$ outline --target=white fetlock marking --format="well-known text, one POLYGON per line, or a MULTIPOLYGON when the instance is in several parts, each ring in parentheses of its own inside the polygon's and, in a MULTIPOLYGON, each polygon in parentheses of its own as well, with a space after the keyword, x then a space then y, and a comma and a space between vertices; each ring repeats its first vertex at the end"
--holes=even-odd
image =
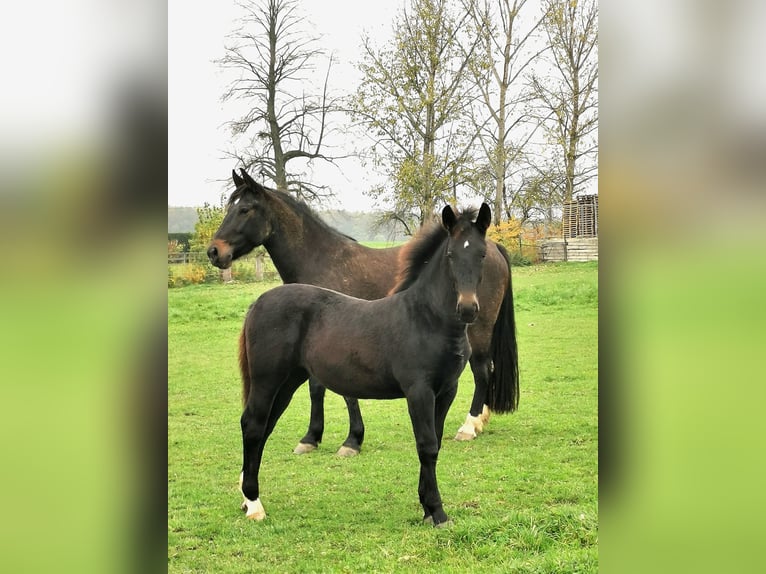
POLYGON ((476 428, 476 423, 477 417, 472 417, 469 412, 464 423, 459 429, 458 433, 474 437, 474 439, 477 435, 476 428))
POLYGON ((246 514, 247 519, 259 520, 263 520, 265 517, 265 511, 261 502, 259 498, 254 501, 245 498, 246 514))
MULTIPOLYGON (((243 499, 242 508, 245 510, 247 519, 262 520, 266 517, 264 508, 259 498, 254 501, 248 499, 243 493, 243 499)), ((242 471, 239 477, 239 486, 241 492, 242 490, 244 472, 242 471)))
POLYGON ((481 415, 474 417, 469 413, 466 418, 466 420, 464 424, 468 425, 472 425, 474 429, 474 434, 477 435, 483 431, 483 423, 481 419, 481 415))

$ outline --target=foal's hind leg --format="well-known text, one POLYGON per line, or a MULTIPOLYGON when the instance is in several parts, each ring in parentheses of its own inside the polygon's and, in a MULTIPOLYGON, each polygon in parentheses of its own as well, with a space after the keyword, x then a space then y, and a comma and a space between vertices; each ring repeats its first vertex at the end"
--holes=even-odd
POLYGON ((264 447, 277 422, 289 404, 296 390, 306 379, 306 372, 294 372, 273 393, 259 393, 257 389, 252 389, 248 403, 241 418, 241 424, 243 436, 243 468, 240 478, 240 486, 244 499, 242 507, 249 519, 261 520, 265 519, 265 512, 259 497, 259 471, 264 447))
POLYGON ((483 353, 474 352, 470 359, 470 365, 474 376, 475 388, 470 410, 463 424, 458 430, 455 440, 462 441, 470 441, 477 437, 477 435, 483 431, 484 425, 488 423, 490 412, 486 404, 491 364, 491 360, 489 356, 483 353))
POLYGON ((313 378, 309 378, 309 390, 311 403, 310 418, 309 425, 306 433, 295 448, 293 452, 296 454, 305 454, 317 449, 322 440, 324 428, 324 400, 326 391, 325 387, 313 378))

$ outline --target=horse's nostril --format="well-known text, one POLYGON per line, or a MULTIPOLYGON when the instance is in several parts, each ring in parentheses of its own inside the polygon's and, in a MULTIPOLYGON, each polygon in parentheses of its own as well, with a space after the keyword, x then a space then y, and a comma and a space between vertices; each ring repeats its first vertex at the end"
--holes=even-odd
POLYGON ((211 246, 207 251, 207 253, 208 257, 212 259, 213 258, 217 256, 218 252, 216 247, 215 246, 211 246))

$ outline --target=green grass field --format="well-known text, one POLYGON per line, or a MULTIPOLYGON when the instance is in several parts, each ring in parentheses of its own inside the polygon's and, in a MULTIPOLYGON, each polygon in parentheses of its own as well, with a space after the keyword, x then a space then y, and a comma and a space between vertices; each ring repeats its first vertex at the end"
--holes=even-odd
POLYGON ((494 416, 483 434, 470 444, 451 440, 468 411, 474 383, 468 368, 461 377, 458 395, 448 415, 437 473, 445 508, 455 525, 439 530, 422 524, 417 492, 418 462, 405 401, 361 401, 367 436, 360 456, 344 460, 334 454, 346 436, 348 419, 342 398, 328 392, 324 441, 317 452, 300 457, 291 451, 305 432, 309 413, 308 386, 300 388, 266 445, 261 473, 261 497, 268 516, 262 524, 245 520, 237 483, 241 463, 240 384, 237 363, 237 339, 247 307, 260 293, 277 284, 198 285, 168 290, 169 351, 168 474, 168 572, 596 572, 598 568, 597 363, 598 263, 568 263, 515 268, 513 275, 521 375, 520 409, 512 415, 494 416))

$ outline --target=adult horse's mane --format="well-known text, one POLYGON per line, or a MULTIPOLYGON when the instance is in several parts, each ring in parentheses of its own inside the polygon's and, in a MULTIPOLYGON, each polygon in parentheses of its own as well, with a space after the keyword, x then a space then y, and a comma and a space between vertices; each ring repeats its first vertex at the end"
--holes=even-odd
MULTIPOLYGON (((389 296, 409 288, 417 279, 438 248, 447 237, 449 233, 440 222, 423 227, 414 238, 404 245, 399 254, 398 262, 397 283, 389 292, 389 296)), ((458 215, 456 226, 465 222, 471 223, 476 219, 477 209, 466 209, 458 215)))
MULTIPOLYGON (((309 219, 314 221, 323 228, 323 230, 334 235, 338 235, 356 242, 356 239, 341 232, 329 225, 305 203, 294 198, 291 194, 256 184, 265 192, 277 198, 285 203, 302 219, 309 219)), ((257 198, 258 192, 254 190, 246 183, 242 183, 236 187, 229 198, 227 203, 227 207, 248 195, 257 198)))

